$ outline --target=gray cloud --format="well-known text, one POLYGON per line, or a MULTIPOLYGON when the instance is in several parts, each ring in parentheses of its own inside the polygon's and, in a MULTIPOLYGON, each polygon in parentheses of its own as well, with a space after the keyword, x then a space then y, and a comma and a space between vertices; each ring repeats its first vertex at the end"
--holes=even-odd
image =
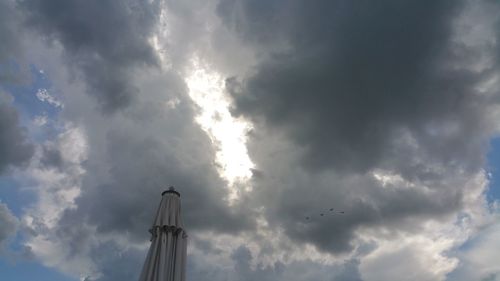
POLYGON ((26 140, 26 133, 23 128, 20 127, 17 110, 0 100, 0 174, 6 171, 9 166, 19 166, 25 164, 31 157, 34 151, 33 146, 26 140))
POLYGON ((362 279, 358 268, 359 266, 359 261, 357 260, 349 260, 344 263, 342 271, 335 276, 334 280, 337 281, 361 281, 364 279, 362 279))
POLYGON ((448 275, 448 280, 458 281, 467 280, 489 280, 494 281, 499 280, 500 274, 500 266, 495 262, 498 258, 499 254, 493 245, 498 245, 500 242, 499 234, 500 228, 500 221, 498 215, 492 224, 478 232, 464 245, 463 250, 457 253, 460 260, 461 265, 448 275))
MULTIPOLYGON (((69 253, 63 258, 41 257, 68 272, 90 259, 103 280, 122 280, 137 275, 145 253, 139 249, 149 237, 147 230, 163 189, 170 185, 176 186, 182 194, 183 213, 188 231, 195 234, 210 231, 249 238, 249 243, 261 247, 254 256, 246 246, 223 252, 208 240, 198 240, 189 245, 207 256, 189 255, 189 280, 361 280, 363 258, 377 251, 379 244, 426 233, 425 225, 430 222, 454 225, 458 211, 469 217, 466 197, 483 192, 481 183, 472 181, 483 164, 487 140, 493 129, 484 112, 490 102, 488 95, 478 95, 477 86, 489 70, 470 70, 466 62, 475 59, 476 51, 454 40, 453 23, 462 10, 462 1, 384 1, 376 4, 347 1, 314 2, 286 1, 220 1, 217 12, 225 25, 235 33, 229 33, 212 18, 209 3, 197 10, 198 2, 169 3, 169 13, 175 14, 169 27, 174 35, 165 45, 172 44, 166 53, 179 73, 194 53, 214 64, 213 68, 240 75, 249 72, 246 66, 257 63, 251 75, 228 78, 228 89, 235 100, 234 114, 250 118, 255 124, 248 144, 256 166, 250 192, 242 192, 241 200, 232 205, 227 204, 227 183, 218 175, 214 162, 215 150, 210 140, 193 120, 197 110, 187 96, 186 86, 177 72, 152 68, 142 73, 136 70, 157 64, 154 54, 146 39, 153 33, 157 15, 154 4, 135 2, 20 1, 30 25, 52 41, 61 43, 71 65, 82 71, 87 90, 96 95, 98 103, 107 110, 122 109, 107 115, 96 109, 96 102, 80 92, 82 82, 58 75, 59 67, 43 68, 66 98, 60 118, 82 129, 87 139, 88 156, 76 165, 65 156, 78 146, 78 140, 43 146, 40 165, 81 179, 65 179, 61 186, 81 186, 81 194, 52 229, 40 224, 32 233, 46 235, 69 253), (287 260, 288 255, 311 245, 337 262, 326 266, 315 260, 287 260), (397 180, 384 184, 374 176, 373 171, 396 176, 397 180), (256 221, 262 214, 268 226, 262 235, 256 221), (271 266, 260 263, 260 258, 279 257, 271 266), (230 260, 233 266, 220 266, 217 258, 230 260), (286 240, 273 245, 273 236, 280 234, 286 240), (255 52, 256 58, 238 49, 243 46, 255 52), (81 165, 85 173, 67 171, 81 165), (344 210, 345 214, 329 213, 330 208, 344 210), (337 260, 343 255, 348 259, 343 263, 337 260)), ((411 270, 422 253, 408 247, 391 255, 406 265, 400 271, 411 270)), ((423 276, 437 279, 443 277, 420 264, 423 276)), ((436 249, 430 256, 439 256, 442 250, 436 249)))
POLYGON ((490 274, 489 276, 482 279, 480 280, 483 281, 494 281, 498 280, 497 278, 497 274, 490 274))
MULTIPOLYGON (((33 226, 33 233, 46 236, 67 251, 64 262, 56 263, 63 271, 74 272, 74 264, 89 256, 93 257, 92 266, 80 265, 77 270, 90 268, 103 274, 99 280, 121 280, 123 273, 107 267, 108 263, 128 267, 130 275, 139 267, 146 253, 138 249, 149 237, 148 230, 160 200, 160 193, 170 185, 174 185, 182 194, 183 216, 188 233, 209 230, 219 233, 234 234, 254 228, 253 211, 243 204, 230 207, 226 200, 226 182, 219 176, 214 163, 215 151, 208 137, 194 121, 195 108, 187 95, 185 86, 179 76, 171 72, 152 71, 138 79, 140 86, 147 85, 149 95, 142 95, 130 106, 111 115, 99 114, 94 101, 83 94, 75 91, 66 100, 64 111, 71 112, 66 120, 78 125, 85 133, 86 144, 80 147, 81 141, 74 136, 62 137, 58 140, 44 146, 39 163, 50 175, 52 168, 57 167, 56 172, 69 175, 60 186, 81 186, 81 192, 75 203, 75 207, 66 209, 56 227, 49 229, 41 223, 33 226), (75 160, 67 155, 76 155, 81 147, 88 148, 88 155, 77 162, 86 171, 81 179, 75 160), (117 255, 106 247, 121 248, 128 256, 117 255), (168 106, 168 100, 176 99, 176 107, 168 106), (138 248, 124 246, 122 241, 126 241, 138 248), (138 263, 138 267, 130 267, 130 263, 138 263), (75 226, 75 221, 79 221, 79 226, 75 226), (107 237, 116 237, 110 241, 107 237)), ((53 259, 51 255, 42 257, 47 260, 53 259)), ((33 253, 37 254, 36 244, 33 253)))
MULTIPOLYGON (((246 216, 242 216, 239 210, 230 210, 223 200, 225 196, 223 187, 225 183, 221 181, 213 168, 207 163, 211 159, 201 159, 205 156, 201 150, 196 152, 199 163, 185 167, 178 155, 169 149, 167 144, 163 143, 151 136, 137 138, 133 133, 119 130, 110 132, 109 137, 110 152, 111 181, 107 184, 86 187, 82 195, 78 200, 79 209, 75 210, 74 216, 72 211, 68 212, 68 220, 73 221, 74 217, 84 214, 89 217, 89 223, 97 226, 99 231, 105 233, 127 231, 133 240, 141 241, 148 237, 147 230, 159 202, 161 192, 171 184, 177 186, 182 195, 183 201, 184 219, 189 230, 212 229, 218 232, 234 232, 249 227, 250 219, 246 216), (192 177, 193 173, 200 176, 192 177)), ((206 145, 198 142, 200 148, 206 145)), ((196 139, 195 135, 188 138, 196 139)), ((202 134, 199 138, 206 138, 202 134)), ((205 147, 209 152, 211 148, 205 147)))
MULTIPOLYGON (((262 131, 262 136, 254 133, 250 148, 261 176, 253 178, 254 192, 249 196, 249 200, 258 206, 263 206, 266 217, 270 225, 283 228, 288 237, 300 244, 310 244, 316 246, 318 250, 337 254, 351 252, 360 245, 356 241, 360 229, 369 229, 375 233, 380 233, 380 239, 395 239, 403 233, 410 234, 419 233, 425 223, 432 220, 445 222, 453 219, 456 212, 464 208, 464 194, 468 189, 471 174, 464 174, 451 168, 438 167, 434 168, 428 167, 429 173, 440 175, 429 179, 414 179, 408 183, 404 180, 383 184, 370 174, 356 174, 332 171, 317 173, 313 173, 302 167, 300 148, 286 140, 278 138, 276 142, 270 141, 268 132, 262 131)), ((474 184, 474 188, 481 187, 474 184)))
POLYGON ((3 42, 0 47, 0 86, 2 86, 6 83, 18 82, 20 78, 19 70, 14 65, 15 60, 22 52, 21 36, 19 36, 20 31, 19 28, 19 13, 15 8, 11 0, 0 0, 0 36, 3 42))
POLYGON ((93 170, 98 169, 105 163, 109 173, 106 180, 98 181, 94 178, 84 181, 84 189, 82 195, 78 200, 78 211, 88 215, 91 223, 96 224, 99 231, 127 231, 139 240, 144 238, 160 198, 160 193, 170 185, 176 186, 182 194, 186 225, 190 229, 210 229, 223 232, 233 232, 250 227, 252 219, 246 214, 242 213, 243 209, 230 208, 224 200, 226 193, 224 187, 226 183, 219 176, 213 164, 215 152, 206 134, 193 122, 195 114, 183 84, 176 75, 168 73, 152 75, 148 82, 149 95, 138 100, 136 105, 123 113, 117 114, 116 118, 89 125, 98 126, 105 129, 102 135, 90 135, 90 148, 95 137, 105 142, 106 155, 95 154, 91 153, 86 165, 91 175, 99 174, 93 170), (166 105, 167 100, 177 98, 179 103, 175 109, 169 109, 166 105), (140 134, 136 129, 141 128, 140 134), (159 99, 164 101, 158 104, 159 99))
POLYGON ((0 3, 0 37, 3 38, 4 43, 0 47, 0 63, 4 63, 6 59, 12 59, 12 56, 16 55, 16 52, 19 50, 18 45, 18 38, 16 32, 15 33, 16 28, 15 24, 17 20, 16 15, 16 11, 8 0, 2 0, 0 3))
POLYGON ((59 42, 64 48, 67 54, 68 64, 80 70, 87 82, 88 92, 96 97, 103 108, 110 111, 126 106, 140 90, 133 84, 134 69, 157 65, 157 59, 154 51, 147 41, 155 28, 160 12, 159 1, 121 1, 107 0, 100 1, 18 1, 19 6, 24 10, 26 17, 26 24, 37 31, 50 41, 59 42))
POLYGON ((122 247, 111 242, 101 244, 98 249, 94 249, 93 254, 96 258, 96 262, 99 266, 102 273, 101 277, 94 280, 99 281, 133 280, 138 279, 144 257, 141 251, 131 249, 124 251, 122 247), (116 254, 104 255, 103 252, 114 253, 116 254))
POLYGON ((254 177, 255 192, 252 196, 265 207, 267 219, 273 224, 281 225, 290 237, 304 243, 311 243, 321 250, 335 253, 352 251, 356 245, 354 241, 360 228, 383 229, 395 236, 399 232, 416 233, 427 220, 449 220, 464 207, 464 195, 470 187, 467 183, 484 165, 484 156, 494 127, 486 110, 495 100, 477 90, 479 83, 488 78, 493 68, 473 69, 468 62, 486 49, 478 50, 456 39, 459 35, 455 24, 462 14, 464 5, 463 1, 384 1, 375 3, 346 1, 308 2, 297 1, 289 2, 277 1, 257 2, 228 0, 219 2, 218 12, 224 23, 259 52, 265 54, 250 75, 228 78, 227 88, 235 102, 233 111, 235 115, 242 115, 254 121, 255 130, 250 137, 250 150, 260 175, 254 177), (372 175, 377 169, 400 176, 402 180, 385 185, 372 175), (346 210, 346 215, 322 219, 317 215, 332 207, 346 210), (317 220, 303 221, 310 214, 317 216, 317 220))
POLYGON ((426 154, 435 156, 433 160, 454 165, 463 165, 473 169, 483 162, 482 153, 475 139, 471 142, 469 136, 484 136, 481 125, 481 108, 476 105, 486 103, 473 90, 482 73, 457 67, 464 58, 463 46, 451 44, 452 24, 462 7, 461 1, 386 1, 374 3, 342 1, 307 3, 296 1, 283 6, 280 1, 257 2, 237 1, 221 1, 219 13, 228 26, 236 30, 248 41, 263 49, 275 40, 284 40, 287 45, 282 51, 271 50, 269 57, 258 65, 253 76, 228 79, 228 88, 235 100, 235 114, 242 114, 255 120, 264 120, 267 125, 283 130, 298 144, 305 149, 304 164, 312 169, 332 167, 342 169, 365 171, 383 163, 397 167, 406 161, 394 162, 401 158, 407 144, 399 142, 405 133, 410 135, 426 154))
POLYGON ((362 281, 358 268, 360 262, 356 260, 347 260, 337 265, 324 265, 308 260, 293 262, 286 264, 279 261, 271 265, 264 265, 258 261, 255 263, 256 259, 248 248, 243 245, 234 249, 230 256, 233 266, 232 270, 228 271, 223 271, 215 264, 203 260, 200 256, 194 255, 190 255, 191 266, 188 270, 188 277, 192 280, 196 281, 201 280, 235 280, 239 281, 256 280, 272 280, 276 281, 285 280, 316 280, 345 281, 362 281))
MULTIPOLYGON (((28 26, 56 44, 54 49, 50 44, 41 46, 39 64, 53 85, 53 90, 59 92, 64 105, 55 124, 64 126, 55 128, 61 134, 39 146, 39 150, 28 173, 43 174, 47 182, 38 178, 40 184, 35 191, 42 197, 47 196, 49 200, 35 203, 26 215, 34 218, 27 235, 27 243, 32 243, 32 253, 41 262, 75 276, 85 271, 94 279, 100 271, 100 280, 122 280, 138 273, 145 254, 140 249, 149 238, 148 229, 159 202, 161 192, 172 184, 182 193, 183 215, 188 232, 210 230, 216 233, 235 234, 255 228, 253 212, 244 204, 229 206, 227 200, 227 183, 219 175, 214 161, 215 149, 207 135, 194 120, 197 110, 189 96, 183 79, 177 72, 153 67, 143 72, 133 70, 146 65, 155 65, 156 59, 146 40, 153 30, 155 16, 139 23, 136 12, 124 14, 121 8, 130 4, 116 1, 98 2, 27 2, 19 2, 27 19, 28 26), (135 100, 127 105, 115 103, 113 99, 122 94, 113 92, 103 93, 102 75, 92 69, 100 67, 105 64, 102 71, 110 71, 106 75, 116 75, 119 83, 128 89, 138 88, 142 94, 133 95, 135 100), (74 194, 74 187, 81 187, 73 207, 57 214, 70 204, 66 198, 55 194, 74 194), (47 252, 39 250, 37 240, 44 236, 50 246, 47 252), (48 225, 42 214, 57 217, 57 225, 48 225), (94 97, 83 93, 92 91, 93 81, 97 81, 99 88, 94 97), (120 109, 111 114, 102 114, 102 105, 107 110, 120 109), (76 66, 84 75, 75 75, 70 70, 76 66), (118 27, 106 21, 116 19, 122 24, 118 27), (71 131, 78 128, 85 141, 71 131), (47 208, 51 210, 46 213, 38 212, 47 208), (59 57, 59 42, 63 56, 59 57), (64 253, 57 253, 57 249, 64 249, 64 253), (143 46, 148 52, 141 52, 143 46), (126 267, 127 271, 117 270, 126 267)), ((148 1, 139 2, 138 10, 149 6, 148 1)))
POLYGON ((51 145, 46 145, 42 147, 42 156, 40 160, 40 164, 46 167, 51 167, 62 168, 64 163, 64 161, 62 158, 61 152, 55 147, 51 145))
POLYGON ((2 246, 4 246, 5 243, 7 239, 16 233, 17 229, 19 223, 17 219, 11 212, 7 206, 6 204, 0 202, 0 226, 1 224, 0 231, 0 251, 2 246))

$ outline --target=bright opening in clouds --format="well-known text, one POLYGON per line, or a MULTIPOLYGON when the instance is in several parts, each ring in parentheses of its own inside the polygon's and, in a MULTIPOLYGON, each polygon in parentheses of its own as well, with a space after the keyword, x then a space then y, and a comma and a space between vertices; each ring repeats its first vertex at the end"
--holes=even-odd
POLYGON ((225 86, 223 78, 220 74, 210 71, 208 66, 204 66, 197 58, 192 61, 192 70, 186 80, 189 91, 189 95, 200 108, 200 113, 195 119, 207 133, 217 150, 216 157, 216 162, 221 176, 228 180, 230 190, 229 200, 233 200, 238 198, 238 186, 234 183, 239 183, 246 187, 246 191, 250 191, 248 182, 252 175, 251 169, 255 167, 248 154, 246 145, 247 139, 247 135, 252 128, 249 123, 241 119, 234 118, 229 111, 230 105, 228 98, 225 92, 225 86))

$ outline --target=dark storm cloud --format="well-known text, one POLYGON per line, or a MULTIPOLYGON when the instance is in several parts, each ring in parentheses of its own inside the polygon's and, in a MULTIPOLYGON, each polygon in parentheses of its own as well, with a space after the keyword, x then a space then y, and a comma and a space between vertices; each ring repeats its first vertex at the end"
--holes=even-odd
MULTIPOLYGON (((67 126, 60 135, 40 146, 41 156, 36 158, 43 171, 62 177, 61 190, 67 187, 80 187, 80 192, 73 208, 67 208, 54 228, 45 227, 42 222, 34 223, 32 235, 45 235, 66 250, 64 257, 56 266, 63 271, 95 273, 94 269, 102 273, 101 280, 123 280, 123 273, 115 269, 125 267, 131 272, 138 269, 129 266, 129 258, 118 255, 107 247, 124 248, 123 240, 135 247, 143 246, 150 238, 148 231, 161 198, 160 193, 173 184, 182 195, 183 217, 188 233, 203 231, 234 234, 254 228, 253 211, 242 205, 230 206, 227 201, 227 183, 219 175, 214 162, 215 148, 207 135, 194 120, 197 113, 182 77, 167 69, 151 68, 145 73, 138 73, 134 78, 134 87, 145 90, 144 94, 137 95, 134 102, 112 114, 100 114, 96 99, 81 92, 83 81, 77 80, 65 85, 65 76, 44 66, 45 74, 64 95, 64 107, 57 118, 67 126), (110 236, 117 243, 105 245, 110 236), (81 264, 80 269, 74 269, 73 263, 81 264), (85 156, 74 156, 85 150, 85 156)), ((85 64, 87 53, 102 53, 107 46, 100 42, 79 42, 80 47, 65 43, 62 34, 55 32, 51 35, 65 46, 70 61, 75 56, 85 64)), ((58 261, 61 254, 50 252, 46 254, 32 250, 42 262, 54 255, 58 261)), ((145 254, 133 261, 141 265, 146 253, 138 251, 145 254)), ((46 19, 48 24, 54 24, 55 19, 46 19)), ((128 251, 124 255, 133 255, 134 251, 128 251)), ((26 8, 32 4, 25 2, 26 8)))
MULTIPOLYGON (((19 49, 18 46, 18 40, 16 32, 16 28, 15 24, 17 20, 16 15, 16 11, 8 0, 0 0, 0 38, 2 38, 2 44, 0 44, 0 67, 2 63, 4 63, 6 59, 12 59, 11 55, 12 56, 16 54, 19 49)), ((0 69, 0 75, 2 74, 1 67, 0 69)))
MULTIPOLYGON (((114 114, 100 115, 94 101, 70 86, 62 90, 69 93, 60 119, 80 127, 87 140, 88 157, 77 165, 64 157, 78 150, 78 138, 68 143, 42 147, 41 166, 58 168, 70 178, 68 186, 80 186, 80 195, 53 228, 36 229, 68 250, 67 263, 79 262, 80 257, 91 259, 102 280, 121 280, 137 275, 145 253, 134 249, 149 239, 148 229, 164 189, 173 184, 180 191, 186 228, 194 236, 205 231, 233 234, 236 241, 242 234, 262 249, 255 255, 245 246, 235 249, 229 260, 235 264, 232 272, 218 263, 228 255, 211 241, 194 241, 189 245, 209 257, 204 260, 193 253, 188 270, 192 280, 361 280, 359 268, 363 256, 376 249, 378 240, 395 241, 402 236, 420 235, 425 222, 450 222, 457 211, 464 207, 465 184, 482 163, 487 126, 481 122, 485 99, 475 96, 475 88, 483 73, 469 71, 459 64, 470 52, 451 41, 451 26, 462 5, 461 1, 240 1, 222 0, 217 9, 225 25, 236 32, 260 59, 251 76, 230 78, 227 85, 236 102, 234 112, 252 118, 255 126, 248 143, 255 166, 252 189, 231 206, 227 201, 227 184, 217 173, 212 142, 193 120, 196 113, 181 77, 166 70, 148 69, 148 73, 137 73, 135 69, 156 64, 155 54, 147 42, 158 16, 157 2, 87 1, 21 1, 30 26, 64 47, 69 62, 82 71, 89 90, 107 110, 127 106, 114 114), (351 254, 352 260, 331 266, 307 259, 291 261, 287 259, 305 246, 313 245, 321 252, 351 254), (402 182, 383 184, 371 175, 372 167, 402 175, 402 182), (283 257, 271 265, 262 265, 259 259, 268 255, 283 257), (268 225, 261 234, 255 221, 262 215, 268 225), (286 235, 284 240, 274 246, 269 235, 286 235), (362 232, 376 241, 359 241, 357 235, 362 232), (327 213, 332 207, 346 214, 327 213), (134 95, 139 88, 144 94, 134 95)), ((195 19, 179 25, 170 43, 181 54, 169 53, 175 61, 209 47, 202 45, 211 40, 188 40, 207 32, 204 19, 196 11, 197 3, 180 4, 178 17, 184 22, 186 14, 195 19), (185 46, 178 42, 196 42, 183 54, 185 46)), ((227 46, 223 40, 214 47, 221 65, 252 64, 247 57, 233 58, 237 44, 227 46)), ((65 269, 64 261, 57 265, 65 269)))
MULTIPOLYGON (((148 95, 139 95, 135 103, 113 114, 100 114, 93 99, 80 92, 73 93, 63 109, 74 113, 69 117, 75 119, 74 123, 81 122, 82 134, 71 134, 72 129, 63 133, 52 142, 43 146, 40 165, 47 168, 58 167, 56 171, 67 176, 64 185, 79 186, 82 190, 75 202, 75 207, 66 209, 55 227, 49 230, 43 226, 34 226, 34 233, 44 234, 61 244, 66 250, 65 260, 73 261, 88 256, 92 261, 92 267, 82 266, 81 270, 94 277, 96 270, 102 274, 98 280, 123 280, 125 273, 115 268, 127 268, 127 275, 138 274, 146 253, 139 250, 150 238, 149 229, 161 199, 161 192, 173 184, 181 194, 183 219, 189 235, 200 231, 211 231, 215 233, 237 234, 254 228, 253 211, 244 205, 230 206, 226 200, 227 194, 226 183, 219 175, 214 164, 215 151, 209 138, 194 121, 195 109, 187 94, 185 85, 177 74, 154 70, 138 79, 140 86, 147 85, 148 95), (86 156, 75 157, 82 146, 86 156), (122 255, 116 254, 118 248, 126 252, 122 255), (81 102, 76 104, 71 101, 72 97, 81 102), (176 101, 174 106, 168 106, 172 100, 176 101), (81 170, 85 172, 80 179, 81 170), (137 264, 132 268, 131 263, 137 264)), ((61 262, 60 267, 67 270, 66 264, 61 262)))
POLYGON ((18 35, 16 11, 12 6, 10 1, 0 0, 0 37, 3 41, 0 45, 0 175, 11 165, 16 166, 22 165, 30 159, 33 153, 33 146, 27 142, 24 130, 20 127, 18 114, 16 109, 9 105, 9 101, 5 101, 3 97, 2 88, 7 83, 16 81, 18 77, 12 69, 12 67, 15 57, 19 54, 20 44, 18 35))
POLYGON ((84 162, 87 174, 83 181, 81 196, 76 201, 78 208, 67 211, 59 225, 62 231, 71 231, 74 219, 78 219, 96 227, 98 234, 110 234, 127 235, 127 239, 136 242, 148 241, 149 237, 148 230, 161 198, 161 193, 171 185, 175 186, 181 194, 184 223, 188 231, 212 230, 218 233, 236 233, 253 227, 252 213, 243 206, 229 207, 225 199, 227 195, 226 184, 220 177, 213 163, 215 152, 208 137, 193 120, 195 114, 183 84, 175 74, 157 73, 148 82, 149 95, 143 96, 128 108, 111 116, 99 116, 99 121, 87 123, 89 154, 89 159, 84 162), (166 106, 166 100, 175 98, 179 102, 174 109, 166 106), (102 154, 97 148, 102 143, 102 154))
POLYGON ((139 90, 132 82, 134 68, 158 64, 153 48, 148 44, 148 38, 153 32, 158 19, 160 10, 158 1, 133 0, 127 1, 105 0, 77 1, 73 0, 29 1, 19 0, 19 6, 25 11, 27 24, 39 32, 50 41, 57 41, 61 43, 68 56, 68 64, 81 70, 88 86, 88 92, 96 97, 105 110, 113 110, 128 105, 133 97, 139 90))
POLYGON ((0 37, 3 41, 0 45, 0 87, 5 83, 13 82, 17 82, 20 80, 19 71, 14 64, 16 58, 21 52, 21 42, 19 34, 20 30, 18 25, 19 15, 18 11, 14 8, 11 1, 7 0, 0 0, 0 37))
POLYGON ((463 1, 244 1, 222 0, 217 9, 224 23, 255 49, 262 58, 249 76, 228 78, 226 86, 235 101, 233 113, 253 119, 256 128, 250 137, 250 153, 261 175, 254 177, 255 192, 250 196, 265 207, 266 216, 271 225, 280 225, 293 240, 314 245, 320 250, 335 253, 353 251, 357 231, 364 229, 375 231, 383 229, 394 238, 400 233, 418 233, 424 222, 446 220, 464 207, 464 196, 471 187, 466 184, 483 166, 488 139, 493 130, 486 114, 490 101, 489 96, 478 92, 477 87, 490 73, 491 69, 479 70, 470 68, 470 61, 480 52, 456 39, 455 23, 463 11, 463 1), (402 177, 401 181, 384 185, 370 174, 375 169, 381 169, 402 177), (346 210, 344 215, 318 216, 332 207, 346 210), (305 223, 305 216, 317 216, 305 223))
POLYGON ((267 125, 284 130, 298 144, 305 149, 304 164, 313 169, 331 167, 363 171, 378 165, 384 160, 394 161, 402 151, 398 141, 405 132, 422 145, 422 153, 436 156, 437 160, 453 164, 472 157, 467 164, 475 168, 483 160, 474 139, 471 145, 469 135, 482 135, 481 128, 478 124, 479 109, 475 106, 484 102, 472 90, 479 78, 477 73, 456 67, 461 58, 460 48, 451 45, 452 23, 461 10, 462 1, 319 1, 314 2, 294 1, 227 1, 220 2, 219 13, 228 26, 239 32, 244 39, 256 45, 258 49, 264 50, 278 40, 287 46, 280 51, 271 48, 271 55, 258 65, 253 76, 228 79, 228 88, 235 100, 235 113, 244 115, 258 121, 263 119, 267 125), (443 133, 449 128, 450 134, 443 133))
POLYGON ((30 159, 33 154, 34 150, 33 146, 27 141, 24 129, 20 127, 18 115, 17 111, 12 107, 0 100, 0 174, 4 172, 10 166, 19 166, 25 164, 30 159))
POLYGON ((314 245, 319 251, 336 254, 353 252, 358 246, 357 233, 362 229, 383 233, 382 239, 393 239, 402 233, 411 234, 419 233, 422 229, 422 223, 430 221, 447 221, 459 210, 464 207, 464 196, 468 191, 464 189, 470 175, 441 169, 442 176, 429 180, 412 182, 415 186, 409 187, 403 182, 388 183, 384 185, 372 176, 331 172, 311 173, 301 168, 299 164, 294 164, 298 156, 292 156, 296 147, 285 148, 281 142, 277 147, 261 139, 251 143, 257 166, 265 172, 259 177, 253 179, 254 192, 250 197, 253 203, 262 205, 269 225, 281 227, 289 238, 301 245, 306 244, 314 245), (267 146, 262 150, 257 147, 267 146), (275 163, 288 163, 279 165, 275 163))
MULTIPOLYGON (((94 189, 87 190, 78 201, 80 208, 77 212, 82 212, 89 216, 89 222, 96 225, 102 233, 127 231, 132 235, 132 239, 139 241, 149 238, 147 233, 161 198, 161 192, 167 189, 169 185, 175 185, 182 195, 183 217, 188 231, 206 230, 210 229, 218 232, 233 233, 249 227, 251 219, 237 210, 230 210, 223 199, 226 195, 223 187, 225 183, 218 176, 213 168, 207 165, 209 160, 199 158, 200 164, 188 168, 163 144, 153 138, 138 137, 121 132, 110 132, 109 141, 112 166, 110 172, 113 178, 113 183, 98 186, 94 189), (193 174, 199 175, 193 178, 193 174)), ((202 134, 199 138, 206 138, 202 134)), ((205 146, 199 142, 200 147, 205 146)))

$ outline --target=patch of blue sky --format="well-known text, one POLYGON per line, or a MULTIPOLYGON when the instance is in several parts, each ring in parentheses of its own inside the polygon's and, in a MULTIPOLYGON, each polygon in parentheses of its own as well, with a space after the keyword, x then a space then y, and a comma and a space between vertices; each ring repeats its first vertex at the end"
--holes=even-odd
MULTIPOLYGON (((34 65, 30 65, 28 75, 19 66, 14 60, 7 63, 0 65, 0 75, 7 77, 0 86, 2 90, 10 94, 13 98, 13 105, 19 113, 21 123, 27 130, 27 135, 31 142, 40 143, 54 138, 60 129, 49 120, 57 120, 61 107, 40 98, 36 93, 44 89, 48 94, 57 99, 58 94, 53 92, 52 83, 42 70, 34 65), (46 118, 48 122, 42 126, 34 124, 34 120, 38 117, 46 118), (15 77, 24 77, 16 80, 15 77)), ((16 257, 16 263, 11 262, 0 255, 0 280, 29 281, 33 280, 42 281, 74 281, 75 279, 65 276, 54 270, 43 266, 35 261, 27 261, 16 257)), ((17 218, 21 218, 28 207, 37 200, 36 195, 29 188, 24 188, 29 182, 19 181, 8 175, 2 175, 0 179, 0 201, 6 205, 17 218)), ((7 248, 14 253, 21 253, 23 249, 25 236, 19 231, 18 234, 9 241, 7 248)))
MULTIPOLYGON (((490 174, 490 184, 486 194, 489 203, 493 203, 495 201, 500 201, 500 137, 496 137, 490 140, 490 149, 487 156, 487 169, 490 174)), ((498 216, 494 223, 482 228, 477 234, 473 236, 454 250, 450 252, 450 256, 455 256, 462 257, 480 246, 480 244, 490 237, 495 236, 499 229, 500 222, 498 216)), ((460 266, 457 269, 449 273, 446 280, 454 280, 463 273, 460 272, 460 266)))
MULTIPOLYGON (((463 270, 470 270, 471 266, 473 266, 475 273, 483 271, 496 262, 490 258, 492 253, 495 253, 496 249, 495 247, 490 247, 490 245, 496 245, 498 240, 495 239, 500 231, 500 221, 497 220, 496 223, 491 224, 483 228, 476 234, 454 251, 452 252, 450 256, 454 256, 460 258, 460 266, 448 274, 446 280, 464 280, 463 275, 463 270), (470 261, 470 257, 475 263, 473 264, 468 264, 470 261), (478 265, 483 265, 483 268, 477 268, 478 265)), ((483 280, 498 280, 496 279, 480 279, 483 280)), ((478 278, 473 280, 479 280, 478 278)))
POLYGON ((488 165, 488 169, 490 173, 490 185, 487 194, 488 201, 492 202, 496 200, 500 200, 500 137, 496 137, 491 140, 490 145, 490 150, 487 157, 488 165))
POLYGON ((8 261, 4 259, 0 258, 0 272, 1 280, 12 281, 75 281, 79 280, 65 275, 53 269, 44 266, 39 263, 34 261, 24 260, 13 262, 8 261))
MULTIPOLYGON (((4 91, 8 92, 13 98, 13 105, 19 113, 21 124, 28 129, 27 134, 31 142, 40 143, 48 139, 53 138, 54 132, 57 133, 57 128, 50 128, 51 125, 47 125, 45 129, 39 129, 33 123, 33 119, 37 116, 46 116, 47 119, 56 119, 60 109, 46 102, 40 100, 36 95, 37 91, 41 89, 51 89, 52 85, 51 81, 40 69, 31 64, 29 71, 29 79, 25 79, 26 81, 7 80, 7 82, 0 85, 4 91)), ((27 183, 18 182, 8 175, 4 175, 0 177, 0 200, 6 204, 17 217, 21 216, 23 212, 23 207, 28 206, 36 200, 35 195, 31 192, 21 187, 27 183)), ((22 70, 15 61, 11 61, 7 64, 2 64, 1 67, 4 73, 9 73, 14 77, 21 76, 22 70)))
POLYGON ((2 176, 0 179, 0 201, 8 206, 12 213, 18 218, 22 216, 24 212, 23 208, 30 205, 36 201, 36 196, 33 192, 26 190, 21 189, 18 182, 10 177, 6 176, 2 176))
POLYGON ((45 90, 52 95, 52 83, 42 70, 33 65, 30 65, 30 78, 28 83, 13 83, 4 86, 5 90, 9 92, 14 98, 14 106, 25 116, 31 119, 38 115, 45 114, 50 118, 55 118, 60 110, 59 108, 47 102, 41 101, 37 96, 37 92, 41 90, 45 90))
MULTIPOLYGON (((61 130, 55 124, 62 107, 58 99, 60 96, 53 88, 52 82, 42 69, 34 65, 29 65, 29 78, 22 81, 16 81, 4 83, 0 86, 13 97, 13 106, 19 111, 21 124, 25 127, 29 129, 29 137, 34 141, 39 143, 52 138, 61 130), (39 125, 34 122, 38 120, 39 125)), ((18 76, 22 76, 21 74, 22 70, 13 62, 8 67, 10 72, 17 71, 18 76)))
POLYGON ((2 61, 0 64, 0 77, 2 78, 2 82, 5 84, 10 83, 10 84, 17 83, 21 82, 20 76, 17 74, 21 73, 21 67, 13 58, 2 61))
MULTIPOLYGON (((6 204, 8 208, 14 216, 16 216, 20 221, 25 212, 25 209, 34 203, 37 199, 34 193, 26 189, 21 188, 20 183, 9 176, 0 176, 0 201, 4 204, 6 204)), ((31 275, 22 275, 26 273, 16 271, 22 268, 10 262, 6 263, 7 261, 2 261, 2 254, 0 254, 0 276, 1 276, 0 280, 24 280, 18 278, 17 274, 27 277, 25 280, 30 280, 31 275), (11 273, 12 279, 3 279, 10 271, 11 273)), ((15 253, 15 254, 24 252, 24 242, 26 237, 24 236, 22 231, 18 231, 16 235, 7 240, 7 242, 4 246, 10 252, 15 253)), ((30 263, 31 267, 35 266, 31 263, 30 263)), ((31 280, 37 280, 36 278, 31 280)))

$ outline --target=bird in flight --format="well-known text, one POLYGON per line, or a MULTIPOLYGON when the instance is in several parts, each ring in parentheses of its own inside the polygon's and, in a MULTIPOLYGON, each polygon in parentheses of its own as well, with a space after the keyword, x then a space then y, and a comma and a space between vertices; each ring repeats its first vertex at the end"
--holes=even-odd
MULTIPOLYGON (((345 211, 338 211, 334 213, 345 214, 345 211)), ((311 218, 311 216, 306 216, 305 218, 306 220, 310 220, 311 218)), ((325 213, 320 213, 319 215, 322 217, 326 216, 325 215, 325 213)), ((329 208, 330 213, 331 212, 334 212, 334 208, 329 208)))

